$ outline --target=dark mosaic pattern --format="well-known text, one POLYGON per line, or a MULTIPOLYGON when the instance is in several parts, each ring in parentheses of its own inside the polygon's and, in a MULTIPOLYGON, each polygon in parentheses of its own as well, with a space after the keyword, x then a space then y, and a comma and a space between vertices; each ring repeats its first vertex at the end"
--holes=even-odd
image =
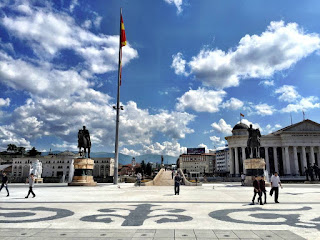
POLYGON ((189 216, 177 214, 177 213, 181 213, 187 211, 183 209, 167 208, 153 208, 160 205, 146 204, 140 204, 138 205, 129 205, 135 207, 134 209, 120 208, 99 209, 98 211, 106 214, 102 214, 87 216, 80 219, 81 221, 92 222, 100 222, 109 223, 113 222, 112 218, 116 217, 117 218, 123 218, 124 220, 121 226, 142 226, 145 220, 152 218, 160 218, 159 220, 155 220, 156 223, 181 222, 191 221, 193 218, 189 216), (150 213, 156 212, 159 211, 166 211, 168 214, 161 214, 150 216, 150 213), (125 210, 129 211, 129 215, 121 215, 116 213, 121 210, 125 210))
POLYGON ((241 223, 259 225, 286 225, 295 227, 310 228, 315 228, 320 230, 320 218, 316 218, 311 220, 307 222, 301 221, 301 215, 303 215, 298 213, 303 211, 305 215, 309 214, 305 211, 312 211, 312 207, 304 207, 297 209, 265 209, 258 207, 254 208, 242 209, 227 209, 214 211, 209 213, 209 216, 215 219, 227 222, 241 223), (232 213, 241 213, 243 220, 235 219, 228 215, 232 213), (254 217, 257 221, 252 221, 246 220, 246 216, 254 217), (266 219, 271 221, 260 221, 260 219, 266 220, 266 219), (291 212, 293 213, 286 213, 291 212))
POLYGON ((38 222, 45 221, 54 220, 71 216, 75 213, 73 212, 65 209, 55 208, 37 207, 33 208, 4 208, 0 207, 0 217, 4 217, 6 219, 4 220, 0 220, 0 223, 13 223, 38 222), (54 212, 56 214, 53 216, 45 217, 33 218, 29 218, 35 216, 40 212, 50 212, 50 213, 54 212), (12 211, 13 212, 8 212, 8 211, 12 211))

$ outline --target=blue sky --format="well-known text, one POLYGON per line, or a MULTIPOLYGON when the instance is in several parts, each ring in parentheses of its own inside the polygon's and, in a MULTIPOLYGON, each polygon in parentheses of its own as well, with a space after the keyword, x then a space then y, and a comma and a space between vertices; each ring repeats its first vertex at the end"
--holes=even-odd
POLYGON ((260 128, 266 134, 289 125, 291 115, 294 123, 301 121, 305 112, 306 118, 320 123, 319 77, 320 73, 320 28, 318 21, 320 14, 320 1, 218 1, 208 0, 194 1, 190 0, 72 1, 22 1, 1 1, 0 6, 0 148, 4 150, 9 142, 29 148, 33 146, 42 151, 55 150, 76 150, 78 129, 85 124, 91 133, 93 151, 114 151, 115 113, 112 107, 116 102, 119 23, 119 11, 122 6, 128 45, 123 48, 123 66, 121 93, 121 101, 125 110, 121 112, 120 151, 125 154, 136 155, 148 153, 165 154, 176 156, 185 151, 186 147, 205 146, 208 150, 226 145, 224 137, 231 134, 231 129, 239 120, 240 111, 245 115, 243 122, 260 128))

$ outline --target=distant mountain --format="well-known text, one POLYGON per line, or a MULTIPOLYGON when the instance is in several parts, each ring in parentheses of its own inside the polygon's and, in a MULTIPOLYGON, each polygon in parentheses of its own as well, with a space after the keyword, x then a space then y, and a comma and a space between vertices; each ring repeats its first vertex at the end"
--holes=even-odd
MULTIPOLYGON (((146 163, 147 162, 161 163, 161 155, 145 154, 146 155, 135 156, 136 162, 140 163, 143 159, 146 163)), ((102 152, 93 152, 90 154, 92 158, 105 158, 110 157, 114 158, 114 153, 102 152)), ((119 163, 124 165, 126 164, 130 164, 132 160, 133 156, 127 155, 120 153, 119 154, 119 163)), ((175 164, 178 157, 169 156, 167 155, 163 155, 165 165, 166 164, 175 164)), ((52 151, 53 154, 58 154, 62 152, 63 151, 52 151)), ((49 154, 48 152, 43 152, 41 156, 45 156, 49 154)), ((71 151, 74 153, 79 153, 76 151, 71 151)))

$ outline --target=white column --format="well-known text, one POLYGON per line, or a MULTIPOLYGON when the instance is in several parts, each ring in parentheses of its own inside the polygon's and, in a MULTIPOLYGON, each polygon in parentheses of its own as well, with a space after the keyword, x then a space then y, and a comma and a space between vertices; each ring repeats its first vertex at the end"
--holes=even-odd
POLYGON ((266 169, 268 172, 269 175, 270 173, 270 169, 269 158, 268 151, 268 147, 264 147, 265 151, 265 155, 266 169))
POLYGON ((245 147, 242 147, 242 158, 243 166, 243 170, 242 170, 244 174, 246 173, 245 170, 245 166, 244 162, 246 158, 245 147))
POLYGON ((280 173, 279 172, 278 165, 277 152, 277 148, 275 147, 273 147, 274 162, 275 173, 276 172, 280 173))
POLYGON ((233 175, 234 173, 234 163, 233 152, 233 148, 230 148, 229 151, 230 151, 229 155, 230 165, 230 174, 233 175))
POLYGON ((302 148, 302 163, 303 167, 302 165, 303 169, 303 173, 304 172, 304 168, 307 167, 306 151, 306 150, 304 146, 300 147, 302 148))
POLYGON ((283 169, 283 173, 286 174, 285 168, 286 170, 286 164, 285 151, 285 147, 282 147, 282 161, 283 169))
POLYGON ((318 146, 318 151, 317 155, 318 163, 318 167, 320 164, 320 146, 318 146))
POLYGON ((236 176, 239 176, 240 172, 239 174, 239 158, 238 153, 238 149, 236 146, 235 151, 235 172, 236 176))
POLYGON ((295 145, 293 148, 293 156, 294 160, 295 172, 296 175, 299 175, 299 165, 297 152, 297 148, 295 145))
POLYGON ((285 160, 286 164, 285 171, 286 174, 291 175, 291 171, 289 157, 289 147, 285 147, 285 160))
POLYGON ((310 155, 311 164, 312 166, 315 162, 314 151, 314 147, 312 146, 310 146, 310 153, 311 157, 310 155))

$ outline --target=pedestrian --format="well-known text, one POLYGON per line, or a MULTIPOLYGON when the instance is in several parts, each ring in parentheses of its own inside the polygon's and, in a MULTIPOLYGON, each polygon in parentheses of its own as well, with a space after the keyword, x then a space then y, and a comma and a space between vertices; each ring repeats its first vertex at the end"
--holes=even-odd
POLYGON ((2 181, 0 189, 0 193, 3 187, 5 187, 7 192, 7 197, 9 197, 8 182, 8 177, 7 177, 5 172, 3 172, 2 175, 2 181))
POLYGON ((318 177, 319 179, 319 168, 316 164, 315 162, 313 166, 314 167, 312 167, 314 171, 315 179, 317 180, 318 177))
POLYGON ((174 170, 172 170, 172 175, 171 173, 172 176, 172 180, 174 177, 174 170))
POLYGON ((28 183, 29 181, 29 188, 28 195, 24 198, 28 198, 30 194, 31 192, 32 194, 34 199, 35 195, 36 196, 33 191, 34 184, 35 178, 34 180, 34 175, 32 172, 27 180, 28 183))
POLYGON ((309 177, 310 177, 311 181, 314 181, 313 169, 312 166, 309 165, 307 169, 309 177))
POLYGON ((140 172, 137 174, 137 181, 139 188, 141 186, 141 182, 142 176, 140 172))
POLYGON ((243 173, 241 173, 241 186, 244 186, 245 174, 243 173))
POLYGON ((266 201, 266 193, 265 182, 264 177, 261 177, 260 182, 261 196, 261 202, 262 200, 262 194, 264 194, 264 204, 268 203, 266 201))
POLYGON ((304 172, 306 177, 306 181, 309 181, 309 172, 307 168, 308 167, 304 167, 304 172))
POLYGON ((196 186, 197 186, 198 180, 198 179, 199 178, 195 177, 196 186))
POLYGON ((278 202, 279 188, 279 184, 281 187, 282 188, 281 182, 277 172, 275 172, 273 176, 272 174, 271 181, 271 188, 270 195, 271 197, 274 191, 275 193, 275 199, 274 197, 275 203, 280 203, 278 202))
POLYGON ((174 179, 174 189, 175 195, 178 194, 179 196, 180 188, 181 178, 178 173, 177 173, 174 179))
POLYGON ((254 205, 255 198, 258 193, 258 202, 260 202, 260 205, 264 205, 262 203, 261 197, 261 193, 260 182, 258 176, 255 176, 255 179, 253 183, 254 191, 254 195, 252 201, 252 205, 254 205))

